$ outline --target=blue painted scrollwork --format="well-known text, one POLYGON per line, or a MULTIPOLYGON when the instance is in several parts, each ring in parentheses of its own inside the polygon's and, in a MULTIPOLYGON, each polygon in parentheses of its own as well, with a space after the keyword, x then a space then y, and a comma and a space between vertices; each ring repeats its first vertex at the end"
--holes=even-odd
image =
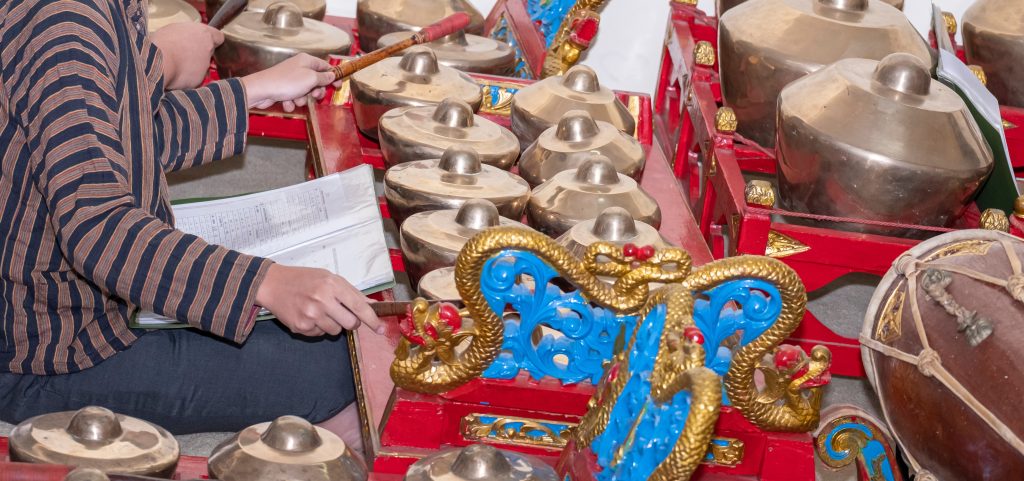
POLYGON ((635 316, 619 316, 609 310, 593 306, 577 291, 565 292, 553 282, 560 276, 555 270, 533 253, 515 250, 505 250, 486 262, 481 274, 480 287, 492 310, 506 315, 504 338, 502 352, 482 376, 486 378, 511 379, 524 369, 535 379, 547 376, 556 378, 567 384, 588 380, 596 384, 603 373, 605 362, 612 357, 616 339, 629 333, 635 321, 635 316), (543 325, 561 334, 543 333, 543 325), (532 286, 524 283, 526 279, 532 280, 532 286))
POLYGON ((516 64, 514 68, 513 76, 519 78, 531 79, 535 78, 518 41, 510 27, 505 17, 501 15, 495 24, 490 34, 490 38, 503 42, 508 43, 514 52, 516 59, 516 64))
POLYGON ((568 12, 575 3, 575 0, 527 0, 527 11, 531 19, 538 27, 545 40, 545 46, 550 47, 560 27, 563 20, 568 12))
POLYGON ((863 468, 869 480, 900 481, 903 477, 893 470, 894 463, 886 446, 887 439, 872 425, 854 416, 847 416, 830 421, 821 437, 817 441, 819 455, 828 467, 842 467, 857 462, 863 468))

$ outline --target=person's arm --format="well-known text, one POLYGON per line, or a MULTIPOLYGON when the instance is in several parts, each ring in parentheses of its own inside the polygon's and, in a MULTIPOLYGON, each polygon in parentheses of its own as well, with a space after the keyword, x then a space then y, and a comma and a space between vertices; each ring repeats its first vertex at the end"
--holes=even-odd
MULTIPOLYGON (((27 173, 44 196, 59 247, 77 272, 108 293, 159 314, 175 318, 212 333, 239 342, 247 336, 259 286, 272 262, 208 244, 195 236, 182 233, 137 207, 130 189, 132 175, 122 167, 133 163, 125 160, 125 149, 120 137, 122 121, 112 67, 117 65, 117 54, 109 49, 117 44, 109 26, 57 21, 40 20, 33 33, 39 38, 49 39, 30 61, 21 65, 11 92, 11 105, 26 134, 27 144, 33 151, 27 173)), ((124 119, 130 123, 146 119, 124 119)))
POLYGON ((244 150, 248 125, 248 108, 266 108, 281 101, 285 110, 291 112, 297 106, 304 106, 309 95, 318 100, 324 96, 326 86, 334 80, 329 62, 304 54, 298 54, 271 68, 243 77, 218 81, 196 89, 169 91, 164 93, 156 118, 157 152, 165 171, 172 171, 191 167, 239 154, 244 150))
POLYGON ((222 32, 202 23, 188 22, 168 24, 150 35, 151 41, 161 53, 164 88, 168 90, 188 89, 199 87, 209 73, 213 51, 225 40, 222 32))

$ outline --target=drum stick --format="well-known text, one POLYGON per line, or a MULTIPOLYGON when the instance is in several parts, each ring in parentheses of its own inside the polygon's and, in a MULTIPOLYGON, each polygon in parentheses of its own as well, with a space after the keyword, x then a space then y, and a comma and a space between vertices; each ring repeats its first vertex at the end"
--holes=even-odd
POLYGON ((422 29, 407 39, 373 51, 358 58, 341 63, 333 68, 335 79, 339 80, 390 56, 395 53, 416 45, 433 41, 465 28, 470 22, 469 16, 463 12, 458 12, 422 29))
POLYGON ((248 2, 248 0, 227 0, 208 22, 208 26, 220 30, 240 12, 244 9, 248 2))

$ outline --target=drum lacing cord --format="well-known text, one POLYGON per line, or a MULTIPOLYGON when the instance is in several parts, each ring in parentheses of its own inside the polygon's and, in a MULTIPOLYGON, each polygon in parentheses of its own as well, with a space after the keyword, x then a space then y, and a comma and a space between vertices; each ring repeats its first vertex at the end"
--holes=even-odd
MULTIPOLYGON (((920 267, 927 265, 905 254, 894 262, 895 269, 905 277, 908 284, 906 290, 915 327, 923 348, 917 356, 898 350, 861 333, 860 340, 863 346, 885 355, 916 366, 924 376, 934 377, 986 422, 997 434, 1018 451, 1024 452, 1024 442, 1003 422, 992 412, 980 402, 956 379, 942 366, 940 354, 930 347, 923 323, 917 300, 917 278, 921 272, 920 267)), ((944 265, 941 270, 959 274, 984 282, 1004 287, 1019 302, 1024 302, 1024 277, 1021 262, 1011 244, 1005 239, 998 240, 1006 255, 1013 272, 1008 279, 1001 279, 982 273, 956 266, 944 265)), ((906 459, 913 469, 916 481, 924 481, 936 479, 932 474, 922 468, 913 455, 905 451, 906 459)), ((890 426, 889 414, 883 401, 882 406, 883 414, 890 426)), ((899 434, 893 429, 892 434, 899 441, 899 434)), ((873 385, 878 386, 877 379, 872 379, 873 385)), ((869 375, 875 377, 877 373, 872 370, 869 375)), ((937 267, 929 266, 932 270, 937 267)))

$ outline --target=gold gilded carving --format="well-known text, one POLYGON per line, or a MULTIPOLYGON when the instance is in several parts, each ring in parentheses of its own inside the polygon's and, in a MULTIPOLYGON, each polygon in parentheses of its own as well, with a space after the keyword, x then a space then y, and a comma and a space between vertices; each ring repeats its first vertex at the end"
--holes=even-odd
POLYGON ((1004 211, 994 208, 990 208, 981 213, 980 226, 982 229, 993 230, 1003 232, 1009 232, 1009 221, 1004 211))
POLYGON ((948 245, 937 251, 927 256, 924 260, 925 262, 952 256, 967 255, 986 255, 988 251, 995 242, 986 240, 967 240, 948 245))
POLYGON ((713 458, 704 464, 732 467, 737 465, 742 462, 745 446, 742 440, 731 438, 725 438, 715 437, 710 444, 709 451, 713 458))
POLYGON ((782 258, 808 251, 812 248, 790 237, 775 231, 769 231, 769 235, 765 255, 774 258, 782 258))
POLYGON ((738 121, 735 113, 733 109, 729 107, 721 107, 716 111, 715 120, 716 130, 720 133, 731 133, 735 132, 738 126, 738 121))
POLYGON ((714 48, 710 42, 706 41, 700 41, 695 45, 694 54, 694 59, 697 65, 706 67, 710 67, 714 65, 716 60, 716 54, 714 48))
POLYGON ((469 414, 460 421, 460 430, 464 439, 471 441, 486 441, 505 444, 560 449, 566 446, 568 439, 568 434, 573 424, 553 421, 540 421, 532 419, 506 416, 497 416, 489 422, 484 422, 480 417, 492 417, 484 414, 469 414), (563 428, 557 434, 551 426, 559 426, 563 428))
POLYGON ((875 337, 881 342, 885 343, 889 343, 901 336, 902 319, 902 315, 905 297, 905 292, 901 290, 902 282, 890 295, 886 302, 878 325, 876 329, 875 337))
POLYGON ((335 91, 331 99, 331 104, 337 106, 346 104, 349 100, 351 91, 349 78, 347 76, 335 91))
POLYGON ((947 33, 950 35, 956 35, 958 28, 957 21, 955 17, 951 12, 943 11, 942 14, 946 27, 947 33))
POLYGON ((987 76, 984 70, 981 66, 975 65, 969 65, 969 68, 971 71, 978 79, 983 85, 987 86, 987 80, 988 82, 987 76))
POLYGON ((745 199, 747 203, 769 208, 773 207, 775 203, 775 196, 773 188, 770 182, 762 180, 752 180, 745 186, 745 199))
POLYGON ((580 55, 590 46, 575 42, 572 38, 572 27, 578 22, 591 20, 595 22, 599 21, 600 17, 598 12, 606 0, 576 0, 575 4, 569 10, 564 17, 557 33, 549 46, 542 68, 542 78, 561 75, 578 62, 580 55))
MULTIPOLYGON (((640 125, 640 97, 635 95, 629 95, 626 106, 636 125, 640 125)), ((640 129, 635 129, 634 134, 634 138, 640 140, 640 129)))
POLYGON ((1014 215, 1020 218, 1024 217, 1024 195, 1019 196, 1015 199, 1014 206, 1014 215))
POLYGON ((479 376, 494 360, 500 351, 504 331, 503 322, 491 309, 479 288, 479 278, 485 263, 491 256, 505 249, 521 249, 531 251, 557 269, 566 280, 579 287, 581 295, 593 302, 625 314, 639 312, 648 301, 650 283, 674 284, 685 278, 690 269, 691 261, 687 253, 679 249, 664 249, 656 252, 654 256, 637 265, 635 259, 624 257, 621 248, 605 243, 595 243, 586 250, 582 263, 567 250, 545 235, 523 229, 502 227, 490 229, 475 236, 462 249, 456 263, 456 286, 468 309, 466 313, 474 322, 472 327, 459 332, 445 329, 447 323, 438 319, 438 304, 414 312, 414 329, 424 344, 414 343, 403 337, 396 349, 396 358, 391 367, 391 376, 397 386, 416 392, 439 393, 455 388, 479 376), (603 282, 597 276, 615 277, 616 281, 611 286, 603 282), (420 328, 429 334, 426 338, 419 334, 420 328), (456 346, 460 346, 460 352, 451 351, 456 346), (436 326, 430 332, 427 326, 436 326))
POLYGON ((1004 129, 1004 130, 1008 130, 1017 128, 1017 125, 1004 119, 1003 121, 1002 119, 1002 125, 1004 129))
POLYGON ((490 82, 479 79, 477 80, 481 85, 482 94, 484 99, 479 112, 495 115, 509 116, 511 112, 511 104, 515 92, 522 87, 521 85, 497 82, 490 82), (494 100, 492 96, 498 96, 494 100))

